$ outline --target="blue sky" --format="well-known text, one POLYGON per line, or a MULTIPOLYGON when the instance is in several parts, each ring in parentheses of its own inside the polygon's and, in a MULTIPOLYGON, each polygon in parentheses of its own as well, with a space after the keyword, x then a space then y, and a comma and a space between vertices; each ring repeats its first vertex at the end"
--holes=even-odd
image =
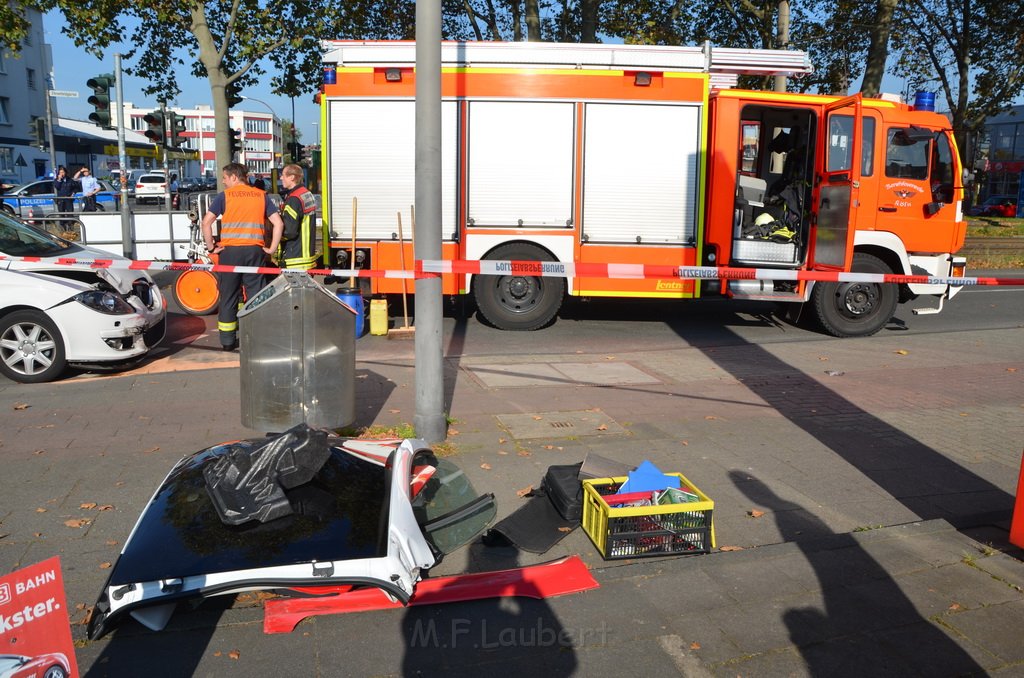
MULTIPOLYGON (((44 14, 43 25, 46 41, 52 46, 54 65, 54 90, 78 91, 79 98, 53 98, 61 116, 86 121, 93 109, 86 101, 93 91, 86 86, 86 81, 93 76, 114 71, 114 53, 129 51, 126 45, 109 47, 103 60, 97 59, 76 46, 61 31, 65 21, 59 10, 44 14)), ((189 69, 182 67, 178 74, 178 84, 182 91, 177 100, 171 103, 183 108, 192 108, 198 105, 212 105, 208 83, 205 79, 197 79, 189 73, 189 69)), ((316 143, 318 130, 313 123, 319 121, 319 107, 312 102, 313 92, 295 98, 295 121, 302 140, 306 143, 316 143)), ((242 94, 259 99, 266 103, 279 118, 292 119, 291 99, 272 94, 268 84, 242 90, 242 94)), ((156 98, 143 95, 144 80, 136 76, 125 75, 123 85, 123 99, 141 108, 157 108, 156 98)), ((268 109, 256 101, 244 101, 235 109, 262 112, 268 109)), ((134 60, 122 59, 123 68, 134 66, 134 60)))

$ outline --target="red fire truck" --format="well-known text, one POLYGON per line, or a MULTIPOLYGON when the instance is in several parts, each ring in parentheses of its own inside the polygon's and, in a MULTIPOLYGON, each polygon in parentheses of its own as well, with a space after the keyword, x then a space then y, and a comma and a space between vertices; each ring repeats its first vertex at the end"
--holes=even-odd
MULTIPOLYGON (((944 284, 881 284, 853 281, 815 282, 792 276, 792 271, 834 271, 923 275, 939 279, 964 276, 965 260, 954 255, 964 243, 962 172, 949 120, 932 111, 891 100, 732 90, 739 74, 802 74, 811 70, 804 53, 791 51, 613 45, 453 42, 442 45, 442 252, 444 259, 734 267, 779 270, 779 280, 710 280, 639 278, 444 274, 443 294, 471 294, 483 319, 504 330, 534 330, 552 322, 566 296, 683 299, 714 295, 792 303, 813 313, 824 330, 836 336, 867 336, 885 326, 900 303, 921 297, 919 312, 937 312, 961 287, 944 284)), ((412 42, 325 42, 325 82, 322 93, 324 235, 331 266, 382 269, 410 268, 414 259, 409 207, 414 203, 415 46, 412 42)), ((403 280, 371 278, 370 294, 401 293, 403 280)))

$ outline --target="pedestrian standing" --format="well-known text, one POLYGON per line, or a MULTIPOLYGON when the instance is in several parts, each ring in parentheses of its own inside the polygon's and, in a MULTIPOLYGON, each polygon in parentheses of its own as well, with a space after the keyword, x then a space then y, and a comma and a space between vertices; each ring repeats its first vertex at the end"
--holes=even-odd
MULTIPOLYGON (((60 165, 53 182, 56 209, 62 216, 74 212, 74 201, 73 196, 77 189, 77 182, 68 176, 66 167, 60 165)), ((62 223, 66 224, 69 222, 65 221, 62 223)))
MULTIPOLYGON (((212 200, 201 224, 204 241, 209 251, 219 255, 219 265, 258 267, 265 265, 267 256, 275 252, 280 244, 284 225, 280 213, 267 194, 248 185, 246 167, 239 163, 230 163, 222 168, 222 181, 226 189, 212 200), (215 243, 212 228, 218 216, 221 220, 220 243, 215 243), (273 228, 267 244, 265 223, 268 219, 273 228)), ((264 275, 257 273, 229 273, 221 272, 217 274, 219 297, 218 326, 221 346, 224 350, 231 351, 238 347, 237 334, 238 324, 237 315, 242 285, 250 298, 266 285, 264 275)))
POLYGON ((288 164, 281 171, 281 183, 286 190, 281 196, 283 200, 281 211, 284 227, 280 251, 278 256, 281 267, 308 270, 316 266, 316 205, 315 196, 303 184, 303 172, 301 167, 295 164, 288 164))
POLYGON ((80 182, 83 195, 83 212, 93 212, 97 211, 97 206, 96 195, 100 190, 99 182, 92 176, 89 168, 84 166, 74 175, 74 180, 80 182))

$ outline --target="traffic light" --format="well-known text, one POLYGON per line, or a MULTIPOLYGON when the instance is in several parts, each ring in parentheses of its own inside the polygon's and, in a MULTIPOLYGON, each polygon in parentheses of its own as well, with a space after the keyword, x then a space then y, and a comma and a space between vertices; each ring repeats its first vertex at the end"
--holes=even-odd
POLYGON ((233 108, 243 100, 240 93, 240 86, 236 83, 231 83, 225 86, 225 94, 228 107, 233 108))
POLYGON ((170 147, 180 148, 185 145, 187 140, 183 135, 185 128, 185 117, 175 113, 167 114, 170 127, 170 147))
POLYGON ((38 147, 41 150, 46 150, 47 146, 47 137, 46 120, 41 117, 36 117, 31 120, 29 130, 31 141, 30 145, 38 147))
POLYGON ((298 163, 301 158, 302 154, 302 145, 297 141, 293 141, 288 143, 288 152, 292 163, 298 163))
POLYGON ((115 83, 114 74, 103 74, 92 78, 87 81, 87 86, 93 90, 94 94, 88 97, 88 103, 94 107, 94 112, 88 115, 88 119, 102 128, 111 128, 110 93, 110 89, 115 83))
POLYGON ((166 141, 166 135, 165 120, 163 111, 154 111, 144 116, 143 120, 147 123, 148 128, 144 134, 148 138, 155 144, 161 145, 165 145, 166 141))
POLYGON ((233 129, 229 131, 231 135, 230 140, 230 151, 232 156, 241 152, 242 148, 241 143, 241 130, 233 129))

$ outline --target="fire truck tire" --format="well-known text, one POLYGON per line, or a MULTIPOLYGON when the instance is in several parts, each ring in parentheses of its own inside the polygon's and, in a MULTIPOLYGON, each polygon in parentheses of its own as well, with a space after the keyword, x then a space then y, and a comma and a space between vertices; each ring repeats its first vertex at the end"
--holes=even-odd
MULTIPOLYGON (((898 285, 856 282, 828 282, 815 285, 811 299, 817 320, 824 331, 836 337, 860 337, 874 335, 887 324, 895 312, 898 301, 899 292, 898 285)), ((882 260, 868 253, 854 253, 852 272, 891 274, 891 270, 882 260)))
MULTIPOLYGON (((554 277, 477 275, 474 279, 473 292, 479 312, 486 321, 498 329, 518 331, 530 331, 543 328, 552 322, 561 306, 566 288, 564 278, 554 277)), ((548 253, 533 245, 522 243, 510 243, 498 247, 485 257, 489 260, 555 261, 548 253)))
POLYGON ((176 280, 173 289, 175 298, 180 308, 188 314, 198 316, 209 315, 217 310, 219 301, 219 293, 216 276, 208 271, 198 270, 184 271, 176 280))

